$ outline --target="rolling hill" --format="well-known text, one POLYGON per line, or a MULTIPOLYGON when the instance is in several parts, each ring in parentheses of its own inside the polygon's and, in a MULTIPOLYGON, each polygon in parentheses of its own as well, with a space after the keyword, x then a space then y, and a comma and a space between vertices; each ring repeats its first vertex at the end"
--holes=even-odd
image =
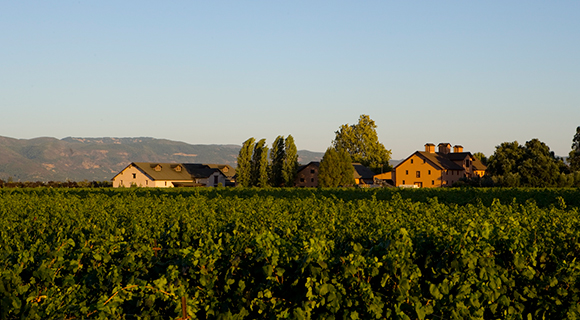
MULTIPOLYGON (((102 181, 109 180, 117 173, 132 162, 172 162, 195 163, 215 163, 228 164, 235 167, 238 153, 240 149, 240 145, 191 145, 183 142, 145 137, 133 138, 75 138, 71 137, 60 139, 45 137, 30 139, 17 139, 0 136, 0 179, 18 181, 81 181, 85 180, 94 181, 102 181)), ((299 163, 305 163, 321 160, 323 153, 299 150, 299 163)))

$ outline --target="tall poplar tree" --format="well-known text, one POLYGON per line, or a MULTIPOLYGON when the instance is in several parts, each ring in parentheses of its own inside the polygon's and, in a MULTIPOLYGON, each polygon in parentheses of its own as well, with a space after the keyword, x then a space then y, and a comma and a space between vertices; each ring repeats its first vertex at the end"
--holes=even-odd
POLYGON ((238 186, 246 187, 251 186, 252 182, 252 156, 255 142, 255 138, 251 137, 243 143, 242 147, 239 152, 237 160, 236 178, 236 182, 238 186))
POLYGON ((284 183, 283 171, 286 153, 285 152, 285 145, 283 136, 278 136, 272 144, 272 148, 270 152, 271 165, 270 176, 270 184, 275 187, 281 187, 284 183))
POLYGON ((283 182, 284 186, 289 187, 293 187, 296 177, 299 164, 298 163, 298 155, 296 146, 293 139, 292 135, 288 135, 288 136, 285 140, 285 155, 283 164, 282 175, 283 182))
POLYGON ((576 128, 576 133, 574 136, 573 140, 572 149, 569 154, 568 162, 570 166, 570 170, 574 172, 576 171, 580 171, 580 126, 576 128))
POLYGON ((252 181, 251 185, 258 187, 264 187, 268 186, 268 148, 266 145, 266 139, 261 139, 256 143, 254 147, 254 151, 252 157, 252 181))

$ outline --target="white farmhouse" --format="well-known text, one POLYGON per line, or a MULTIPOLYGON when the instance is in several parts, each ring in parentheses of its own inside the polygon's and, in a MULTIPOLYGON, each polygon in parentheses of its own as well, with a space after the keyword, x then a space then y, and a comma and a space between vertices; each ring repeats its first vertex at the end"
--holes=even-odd
POLYGON ((112 178, 113 187, 129 187, 133 186, 142 187, 210 187, 225 186, 228 179, 219 167, 214 166, 213 168, 206 164, 184 163, 157 163, 133 162, 112 178))

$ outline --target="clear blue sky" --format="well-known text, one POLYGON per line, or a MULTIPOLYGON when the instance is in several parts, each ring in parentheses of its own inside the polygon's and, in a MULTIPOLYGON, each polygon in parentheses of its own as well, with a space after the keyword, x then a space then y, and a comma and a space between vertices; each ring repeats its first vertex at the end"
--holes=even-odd
POLYGON ((399 159, 421 149, 426 142, 460 144, 468 151, 491 154, 501 142, 516 140, 521 143, 537 137, 559 155, 568 155, 576 127, 580 124, 580 1, 0 1, 0 135, 23 139, 38 137, 131 137, 144 136, 177 140, 195 144, 240 144, 249 137, 266 138, 270 145, 277 135, 294 135, 298 149, 325 151, 341 124, 356 123, 360 114, 368 114, 376 122, 380 141, 399 159))

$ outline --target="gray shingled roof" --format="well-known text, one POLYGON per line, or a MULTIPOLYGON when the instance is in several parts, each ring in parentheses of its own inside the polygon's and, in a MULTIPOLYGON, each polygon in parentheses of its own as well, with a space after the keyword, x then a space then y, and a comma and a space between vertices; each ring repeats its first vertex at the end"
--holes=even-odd
POLYGON ((354 174, 354 178, 357 179, 373 179, 375 174, 373 171, 359 163, 354 163, 352 164, 355 170, 354 174))
POLYGON ((181 164, 175 163, 156 163, 136 162, 131 163, 136 166, 140 170, 154 180, 192 180, 191 175, 187 171, 183 169, 185 167, 181 164), (182 166, 182 171, 176 171, 177 166, 182 166), (159 165, 161 168, 160 172, 155 170, 155 169, 159 165))
POLYGON ((221 172, 218 168, 211 168, 207 165, 202 164, 182 163, 157 163, 133 162, 132 164, 136 166, 140 170, 154 180, 188 181, 190 181, 194 178, 206 178, 210 176, 216 171, 221 172), (154 169, 159 165, 162 169, 158 171, 154 169), (176 169, 181 166, 181 171, 176 169))
POLYGON ((230 179, 235 176, 236 172, 236 168, 235 170, 232 166, 225 164, 204 164, 211 168, 218 169, 229 179, 230 179))

